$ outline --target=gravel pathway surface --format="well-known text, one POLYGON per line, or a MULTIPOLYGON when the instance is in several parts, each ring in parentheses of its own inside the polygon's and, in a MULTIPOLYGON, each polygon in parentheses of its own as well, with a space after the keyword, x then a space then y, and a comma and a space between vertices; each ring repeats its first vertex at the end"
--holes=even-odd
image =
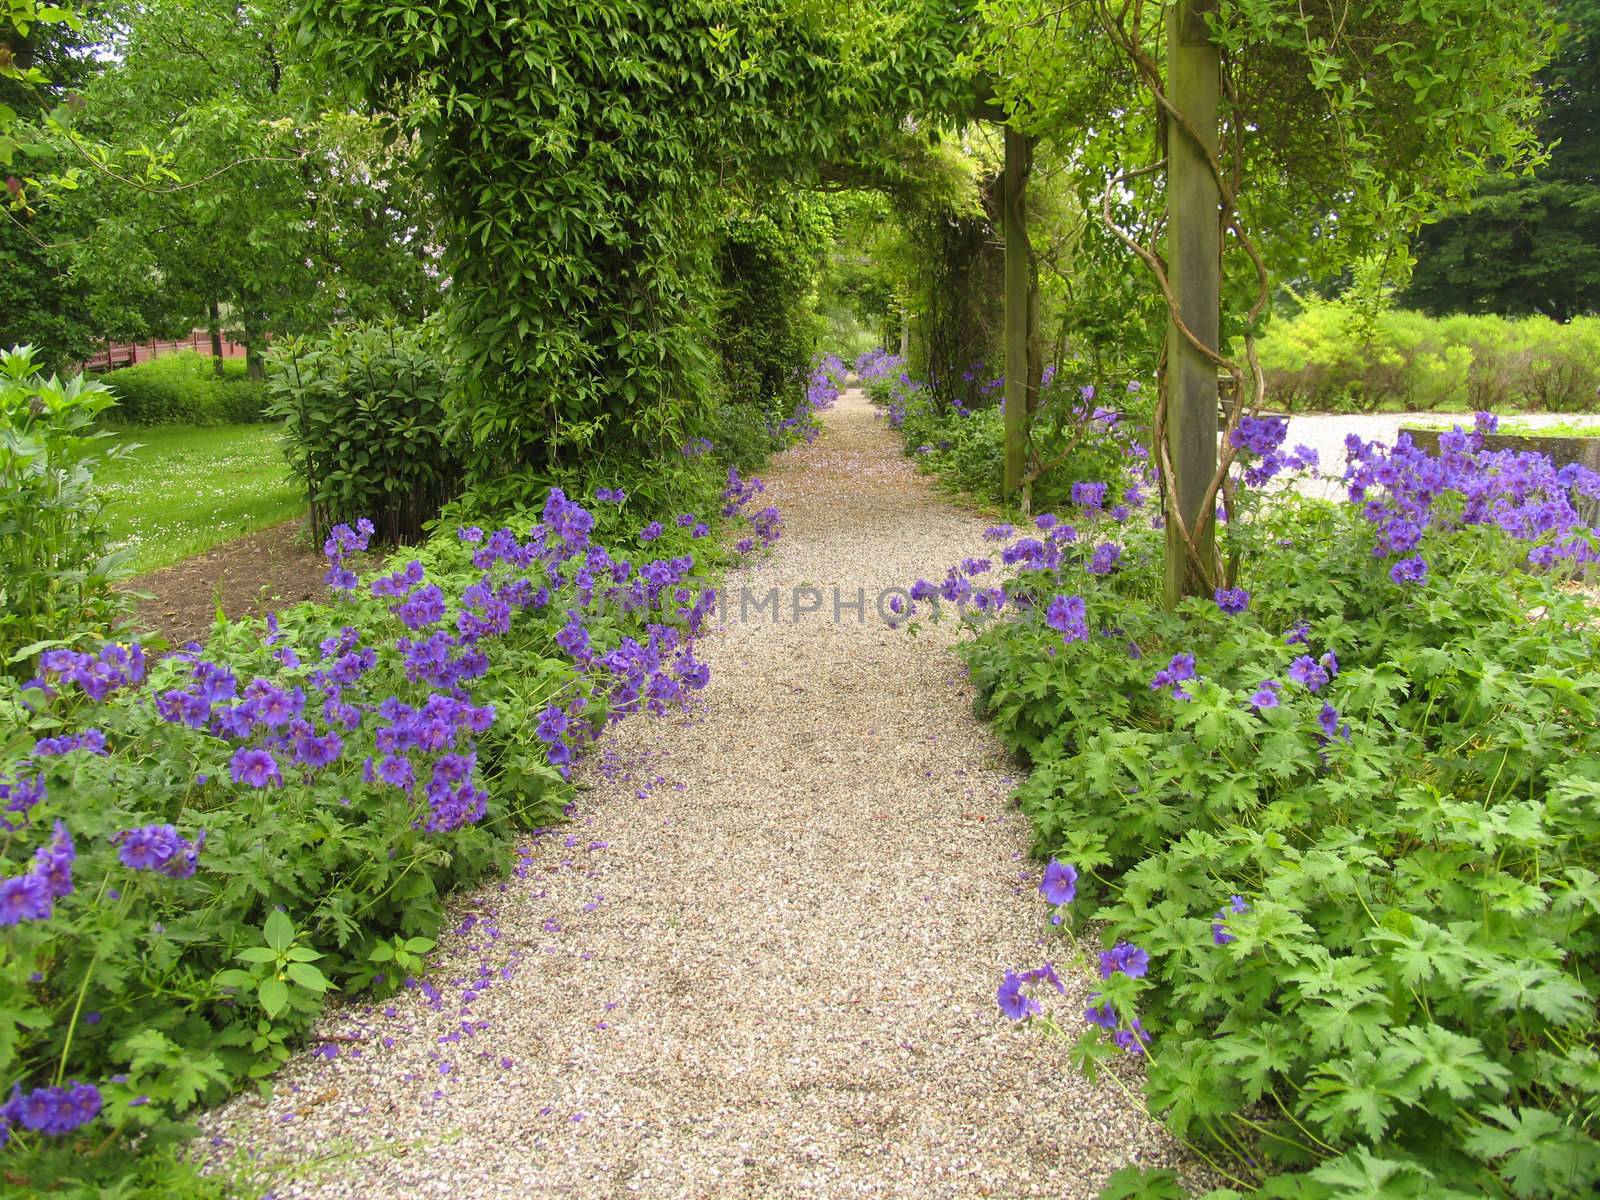
MULTIPOLYGON (((888 629, 871 612, 878 590, 943 570, 979 548, 985 521, 938 497, 910 468, 860 392, 850 391, 828 415, 821 439, 783 455, 765 478, 786 530, 774 555, 728 580, 725 629, 702 644, 713 678, 695 714, 617 726, 585 764, 574 824, 528 843, 515 876, 460 899, 458 927, 432 961, 426 989, 407 991, 388 1008, 339 1007, 318 1028, 325 1041, 284 1068, 273 1100, 244 1095, 205 1119, 211 1153, 248 1184, 287 1197, 1090 1197, 1119 1165, 1177 1163, 1179 1149, 1107 1079, 1092 1087, 1069 1066, 1067 1043, 1002 1020, 993 995, 1003 969, 1036 965, 1047 952, 1024 820, 1007 799, 1015 768, 971 711, 971 688, 937 628, 915 639, 888 629), (738 618, 741 589, 760 599, 777 586, 782 607, 738 618)), ((1076 963, 1047 1009, 1075 1029, 1092 978, 1076 963)), ((1059 941, 1048 951, 1062 967, 1072 951, 1059 941)))

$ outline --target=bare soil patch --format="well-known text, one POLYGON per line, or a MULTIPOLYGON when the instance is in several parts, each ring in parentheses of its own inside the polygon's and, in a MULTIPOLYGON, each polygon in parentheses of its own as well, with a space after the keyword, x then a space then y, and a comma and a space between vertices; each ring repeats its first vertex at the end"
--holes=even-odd
POLYGON ((324 595, 326 564, 319 552, 310 545, 303 517, 222 544, 183 562, 131 579, 126 590, 149 595, 136 604, 133 625, 138 634, 161 633, 175 645, 191 640, 204 640, 213 624, 219 607, 230 619, 257 614, 324 595))

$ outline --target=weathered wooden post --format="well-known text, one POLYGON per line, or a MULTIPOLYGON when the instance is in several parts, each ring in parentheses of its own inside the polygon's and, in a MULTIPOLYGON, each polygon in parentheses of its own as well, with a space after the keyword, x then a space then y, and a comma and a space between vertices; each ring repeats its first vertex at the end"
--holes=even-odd
POLYGON ((1004 131, 1003 235, 1004 239, 1004 328, 1005 374, 1003 411, 1004 441, 1003 495, 1010 498, 1021 485, 1026 465, 1026 447, 1030 409, 1028 355, 1030 288, 1029 244, 1027 239, 1024 194, 1031 163, 1031 147, 1026 136, 1007 125, 1004 131))
MULTIPOLYGON (((1219 343, 1221 292, 1220 192, 1207 156, 1217 156, 1221 72, 1220 51, 1211 38, 1203 14, 1216 9, 1216 0, 1183 0, 1168 10, 1168 98, 1204 143, 1203 148, 1171 119, 1166 122, 1168 237, 1167 255, 1169 278, 1183 324, 1213 352, 1219 343)), ((1181 335, 1175 321, 1169 318, 1166 345, 1166 440, 1173 468, 1172 494, 1185 522, 1193 531, 1217 465, 1218 377, 1216 365, 1181 335)), ((1205 532, 1196 541, 1200 561, 1192 554, 1175 522, 1168 520, 1164 600, 1170 608, 1185 596, 1209 593, 1200 563, 1211 561, 1215 522, 1208 516, 1205 532)))

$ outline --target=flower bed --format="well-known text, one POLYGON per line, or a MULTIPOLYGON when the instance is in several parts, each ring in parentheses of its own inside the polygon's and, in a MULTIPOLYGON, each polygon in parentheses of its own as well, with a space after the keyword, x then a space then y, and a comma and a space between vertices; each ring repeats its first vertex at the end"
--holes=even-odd
MULTIPOLYGON (((1003 581, 985 559, 966 560, 939 585, 918 581, 913 619, 953 603, 979 630, 964 652, 995 730, 1031 769, 1018 795, 1047 866, 1040 890, 1053 923, 1092 930, 1104 949, 1084 964, 1097 978, 1086 1012, 1059 1016, 1048 1007, 1068 968, 1060 961, 1008 972, 996 995, 1002 1014, 1077 1028, 1076 1061, 1091 1074, 1130 1055, 1145 1064, 1144 1100, 1237 1196, 1585 1196, 1600 1185, 1600 1082, 1594 978, 1600 969, 1600 667, 1587 606, 1559 585, 1600 551, 1576 506, 1600 493, 1600 476, 1486 448, 1477 432, 1446 434, 1440 456, 1351 442, 1343 505, 1278 494, 1218 532, 1243 565, 1235 585, 1167 613, 1160 605, 1160 542, 1149 521, 1114 519, 1085 487, 1074 510, 1038 517, 1035 537, 997 526, 1003 581)), ((1281 422, 1250 426, 1241 476, 1262 484, 1283 463, 1281 422)), ((1178 1196, 1172 1174, 1129 1169, 1113 1179, 1107 1195, 1178 1196)))
POLYGON ((438 935, 444 893, 508 861, 511 834, 558 820, 571 797, 569 764, 610 722, 635 712, 662 713, 682 704, 708 680, 694 648, 716 601, 708 571, 727 556, 711 536, 713 524, 748 524, 736 552, 751 552, 780 535, 776 508, 756 509, 762 486, 730 469, 720 492, 710 463, 680 469, 702 503, 664 522, 635 516, 625 489, 598 488, 588 508, 552 489, 545 507, 491 532, 464 526, 365 580, 350 565, 372 527, 336 527, 327 545, 332 603, 301 605, 259 621, 219 622, 208 643, 159 657, 134 644, 43 653, 37 677, 0 695, 7 736, 0 759, 0 1075, 10 1096, 0 1106, 0 1168, 10 1176, 90 1189, 144 1171, 183 1136, 182 1113, 250 1079, 266 1079, 311 1023, 331 990, 391 991, 412 982, 396 963, 415 963, 438 935))

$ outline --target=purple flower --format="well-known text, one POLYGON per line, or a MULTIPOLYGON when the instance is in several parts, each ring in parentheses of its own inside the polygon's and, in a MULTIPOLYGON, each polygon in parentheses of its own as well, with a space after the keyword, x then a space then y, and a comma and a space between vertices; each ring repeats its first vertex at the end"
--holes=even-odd
POLYGON ((1318 717, 1319 725, 1324 735, 1330 740, 1337 738, 1346 741, 1350 741, 1350 732, 1348 724, 1341 724, 1339 714, 1333 706, 1325 703, 1318 717))
POLYGON ((1391 580, 1398 585, 1415 584, 1421 585, 1427 581, 1428 567, 1426 560, 1420 555, 1413 555, 1396 561, 1389 572, 1391 580))
POLYGON ((1102 543, 1094 551, 1087 569, 1092 574, 1103 576, 1109 574, 1115 567, 1120 557, 1120 548, 1112 543, 1102 543))
POLYGON ((445 605, 442 590, 435 584, 430 584, 415 591, 407 600, 391 609, 409 629, 420 630, 441 620, 445 614, 445 605))
POLYGON ((35 853, 35 872, 44 883, 52 899, 59 899, 74 891, 72 872, 76 856, 75 846, 70 832, 62 820, 57 819, 54 824, 53 835, 50 843, 37 849, 35 853))
POLYGON ((406 755, 393 755, 384 757, 378 765, 377 775, 383 782, 408 792, 413 788, 415 781, 414 769, 411 761, 406 755))
POLYGON ((1280 705, 1279 693, 1281 685, 1276 679, 1264 679, 1250 698, 1250 705, 1260 711, 1277 707, 1280 705))
POLYGON ((1249 592, 1241 588, 1218 588, 1213 595, 1217 605, 1222 612, 1230 614, 1236 614, 1243 613, 1248 607, 1251 598, 1249 592))
POLYGON ((1015 526, 1008 524, 1002 524, 987 528, 982 535, 985 540, 994 541, 1002 541, 1010 538, 1016 533, 1015 526))
POLYGON ((1080 482, 1072 484, 1071 497, 1073 504, 1092 510, 1097 510, 1103 507, 1107 486, 1100 482, 1080 482))
POLYGON ((203 830, 193 843, 181 837, 171 824, 154 824, 123 831, 112 838, 119 846, 119 860, 130 869, 155 871, 173 878, 189 878, 195 873, 199 854, 204 845, 205 835, 203 830))
POLYGON ((1225 924, 1230 911, 1235 915, 1248 911, 1250 906, 1244 900, 1242 896, 1236 894, 1231 897, 1227 908, 1218 910, 1212 926, 1212 931, 1214 944, 1220 947, 1236 941, 1236 936, 1227 931, 1225 924))
POLYGON ((1120 1023, 1114 1006, 1108 1001, 1097 1005, 1093 1002, 1101 998, 1101 993, 1092 993, 1089 998, 1091 1003, 1084 1011, 1085 1022, 1110 1031, 1116 1030, 1120 1023))
POLYGON ((1303 655, 1296 658, 1289 667, 1288 676, 1291 681, 1306 687, 1308 691, 1315 693, 1328 682, 1330 676, 1327 670, 1309 655, 1303 655))
POLYGON ((548 745, 560 741, 570 725, 566 712, 558 706, 550 705, 541 714, 536 727, 536 736, 548 745))
POLYGON ((1100 973, 1103 979, 1109 979, 1112 975, 1120 972, 1134 978, 1143 977, 1147 973, 1149 958, 1147 952, 1126 941, 1120 941, 1111 949, 1100 954, 1100 973))
POLYGON ((49 882, 38 874, 30 872, 25 874, 0 880, 0 927, 8 927, 25 920, 47 920, 53 912, 53 899, 49 882))
POLYGON ((1059 906, 1072 902, 1075 898, 1078 873, 1073 866, 1052 860, 1045 868, 1039 890, 1048 904, 1059 906))
POLYGON ((1038 1002, 1023 992, 1024 979, 1014 971, 1007 970, 996 994, 998 1004, 1002 1014, 1014 1022, 1039 1014, 1042 1010, 1038 1002))
POLYGON ((241 746, 233 755, 231 761, 231 774, 233 781, 255 788, 264 788, 270 785, 281 785, 282 780, 278 764, 269 750, 241 746))
POLYGON ((1164 687, 1171 687, 1174 699, 1191 699, 1190 693, 1180 685, 1195 678, 1195 655, 1185 652, 1173 655, 1166 666, 1155 675, 1150 684, 1151 690, 1158 690, 1164 687))
POLYGON ((103 1101, 98 1089, 91 1084, 70 1080, 60 1087, 39 1087, 26 1094, 15 1084, 11 1097, 0 1109, 0 1131, 10 1124, 52 1137, 64 1136, 91 1122, 101 1111, 103 1101))
POLYGON ((638 533, 638 541, 647 543, 653 541, 660 537, 665 530, 660 521, 653 521, 638 533))
POLYGON ((1085 616, 1085 602, 1081 596, 1056 595, 1051 601, 1046 611, 1046 624, 1063 635, 1063 641, 1067 643, 1087 640, 1088 632, 1085 616))
POLYGON ((1116 1031, 1113 1035, 1114 1043, 1129 1054, 1143 1055, 1151 1039, 1138 1018, 1135 1018, 1128 1029, 1116 1031))

